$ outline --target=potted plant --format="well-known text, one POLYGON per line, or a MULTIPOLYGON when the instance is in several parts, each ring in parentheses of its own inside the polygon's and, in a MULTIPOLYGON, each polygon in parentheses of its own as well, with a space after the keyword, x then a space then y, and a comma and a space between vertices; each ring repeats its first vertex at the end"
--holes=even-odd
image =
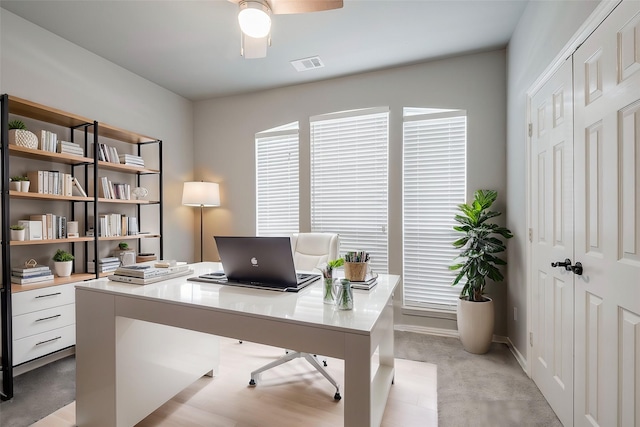
POLYGON ((120 242, 118 245, 119 249, 125 251, 123 250, 128 250, 129 246, 127 242, 120 242))
POLYGON ((500 271, 499 266, 507 265, 505 261, 495 255, 506 250, 505 242, 498 237, 506 239, 513 237, 511 230, 487 221, 498 216, 502 213, 488 210, 497 198, 497 192, 493 190, 477 190, 472 205, 464 204, 457 206, 461 213, 453 218, 460 224, 453 228, 464 235, 452 245, 461 250, 457 263, 448 268, 453 271, 459 271, 451 285, 464 284, 458 303, 457 320, 460 339, 466 351, 478 354, 486 353, 489 349, 492 340, 494 323, 494 309, 492 300, 484 295, 487 279, 497 282, 503 281, 504 277, 500 271))
POLYGON ((55 272, 57 276, 62 277, 67 277, 71 275, 74 257, 72 254, 61 249, 58 249, 53 257, 54 265, 55 272))
POLYGON ((136 263, 136 254, 135 250, 129 248, 128 242, 120 242, 118 245, 119 251, 115 251, 114 255, 118 257, 122 266, 132 265, 136 263))
POLYGON ((15 176, 10 178, 10 189, 15 191, 28 192, 29 190, 30 182, 27 176, 15 176))
POLYGON ((323 300, 325 304, 335 304, 335 292, 334 285, 333 270, 340 267, 344 265, 344 259, 340 258, 334 260, 328 261, 325 267, 318 269, 322 272, 324 283, 323 300))
POLYGON ((9 143, 15 145, 32 149, 37 149, 38 145, 38 141, 37 136, 33 133, 27 130, 25 125, 23 121, 19 120, 14 120, 9 122, 8 121, 9 137, 9 143))
POLYGON ((18 241, 24 241, 25 239, 25 227, 21 225, 12 225, 8 228, 10 228, 10 236, 11 240, 18 241))

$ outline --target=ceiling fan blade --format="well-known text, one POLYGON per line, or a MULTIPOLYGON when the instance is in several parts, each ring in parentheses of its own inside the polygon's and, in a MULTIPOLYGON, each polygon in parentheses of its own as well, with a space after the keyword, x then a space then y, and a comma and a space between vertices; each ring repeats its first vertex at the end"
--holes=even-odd
POLYGON ((313 12, 329 10, 343 8, 343 0, 267 0, 274 14, 292 14, 313 12))
POLYGON ((246 59, 251 59, 262 58, 266 57, 267 53, 267 48, 270 44, 270 35, 262 38, 255 38, 248 36, 241 32, 241 52, 242 56, 246 59))

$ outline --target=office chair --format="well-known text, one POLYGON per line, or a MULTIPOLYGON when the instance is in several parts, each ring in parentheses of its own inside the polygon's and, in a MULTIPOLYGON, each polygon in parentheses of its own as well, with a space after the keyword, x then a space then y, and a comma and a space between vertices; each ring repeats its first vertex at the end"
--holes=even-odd
MULTIPOLYGON (((338 258, 339 250, 339 238, 337 234, 325 233, 297 233, 292 236, 291 240, 294 263, 296 270, 302 270, 311 271, 317 267, 321 267, 329 261, 338 258)), ((330 375, 318 361, 317 356, 303 352, 291 352, 286 349, 286 354, 280 358, 252 372, 249 385, 255 386, 262 372, 285 363, 291 360, 299 358, 304 358, 313 366, 336 388, 336 392, 334 396, 335 401, 341 399, 340 389, 339 385, 330 375)), ((325 359, 323 365, 327 366, 325 359)))

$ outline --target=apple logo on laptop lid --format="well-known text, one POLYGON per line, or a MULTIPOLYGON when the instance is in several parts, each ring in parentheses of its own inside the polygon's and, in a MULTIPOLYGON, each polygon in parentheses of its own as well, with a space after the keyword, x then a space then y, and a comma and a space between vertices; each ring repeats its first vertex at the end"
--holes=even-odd
POLYGON ((256 257, 252 257, 251 260, 251 262, 252 266, 257 267, 258 267, 258 259, 257 261, 256 257))

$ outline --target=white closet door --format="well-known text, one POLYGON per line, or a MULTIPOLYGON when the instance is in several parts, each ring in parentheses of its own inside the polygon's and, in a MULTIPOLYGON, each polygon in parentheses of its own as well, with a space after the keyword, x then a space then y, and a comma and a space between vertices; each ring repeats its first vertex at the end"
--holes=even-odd
POLYGON ((572 101, 572 64, 569 58, 553 76, 531 99, 532 134, 531 141, 532 251, 532 343, 532 378, 565 426, 573 425, 573 362, 574 274, 562 267, 552 267, 550 263, 573 258, 573 132, 572 101))
POLYGON ((640 1, 623 1, 574 54, 575 130, 575 259, 584 265, 583 276, 576 276, 575 363, 575 426, 640 426, 640 1))

